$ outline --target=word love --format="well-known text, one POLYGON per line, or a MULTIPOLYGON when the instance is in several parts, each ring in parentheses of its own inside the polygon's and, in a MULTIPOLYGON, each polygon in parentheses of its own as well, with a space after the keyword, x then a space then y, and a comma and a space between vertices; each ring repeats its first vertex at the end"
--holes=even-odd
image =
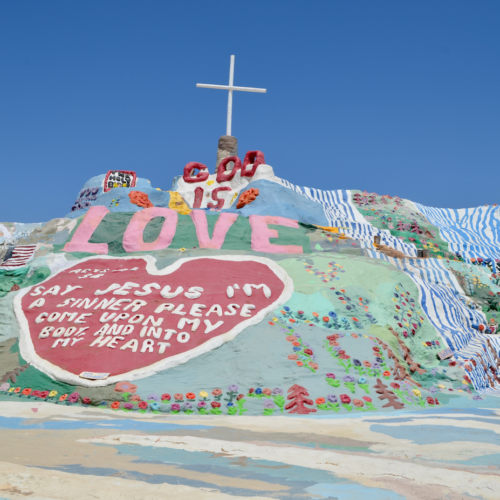
POLYGON ((107 383, 125 378, 138 378, 183 363, 232 339, 246 327, 259 322, 280 303, 286 301, 293 291, 293 284, 282 268, 268 259, 253 257, 227 256, 223 258, 204 258, 182 259, 166 269, 157 270, 151 257, 110 258, 106 257, 90 258, 53 276, 44 282, 17 294, 15 308, 21 328, 22 339, 21 346, 23 357, 36 367, 61 380, 91 386, 99 385, 99 380, 81 380, 78 375, 83 372, 110 373, 107 383))

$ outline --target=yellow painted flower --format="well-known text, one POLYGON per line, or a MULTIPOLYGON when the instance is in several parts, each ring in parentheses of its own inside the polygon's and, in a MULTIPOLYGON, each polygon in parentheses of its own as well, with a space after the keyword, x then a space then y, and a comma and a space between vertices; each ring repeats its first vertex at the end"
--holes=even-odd
POLYGON ((469 384, 464 380, 463 379, 462 384, 467 385, 469 384))
POLYGON ((275 317, 274 316, 272 320, 275 322, 279 321, 277 320, 279 319, 275 317))
POLYGON ((399 287, 397 286, 395 286, 395 289, 399 291, 399 287))
POLYGON ((50 390, 49 397, 55 397, 58 393, 58 391, 52 390, 51 392, 50 390))
POLYGON ((199 396, 203 398, 207 398, 208 397, 208 393, 205 391, 201 391, 199 394, 199 396))
POLYGON ((209 186, 211 185, 215 182, 214 180, 210 180, 205 183, 209 186))
POLYGON ((441 388, 445 388, 445 386, 443 385, 438 385, 437 387, 441 388))
POLYGON ((312 321, 309 320, 305 320, 305 323, 309 323, 312 321))
POLYGON ((16 389, 13 387, 8 390, 9 393, 14 391, 16 389))
POLYGON ((421 392, 417 389, 413 389, 413 391, 412 391, 415 396, 417 397, 421 397, 421 392))
POLYGON ((397 300, 395 298, 391 299, 395 302, 397 302, 397 300))
POLYGON ((179 250, 182 252, 186 251, 186 248, 180 248, 179 250))

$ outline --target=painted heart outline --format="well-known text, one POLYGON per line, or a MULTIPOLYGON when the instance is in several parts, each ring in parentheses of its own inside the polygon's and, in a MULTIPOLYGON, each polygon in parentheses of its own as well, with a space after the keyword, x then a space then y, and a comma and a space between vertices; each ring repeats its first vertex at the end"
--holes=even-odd
POLYGON ((287 301, 293 293, 293 282, 284 269, 271 259, 253 256, 219 256, 183 258, 160 270, 156 268, 154 256, 112 257, 108 256, 90 257, 73 262, 44 281, 21 291, 14 299, 14 307, 20 330, 20 348, 23 358, 35 367, 55 379, 75 385, 94 387, 109 385, 124 380, 140 379, 179 365, 219 347, 234 338, 245 329, 262 321, 268 313, 287 301), (111 374, 106 380, 88 380, 79 376, 82 371, 111 374), (105 324, 114 329, 113 334, 97 333, 105 324), (106 336, 115 339, 114 345, 99 345, 106 336), (123 345, 137 339, 137 350, 123 345), (134 331, 119 335, 127 330, 127 325, 134 325, 134 331), (154 312, 163 304, 168 304, 158 313, 154 312), (138 306, 135 302, 143 300, 147 304, 138 306), (127 314, 128 318, 120 319, 116 316, 127 314), (150 342, 142 353, 145 341, 150 342), (115 302, 105 307, 112 298, 115 302), (162 330, 158 339, 158 327, 162 330))

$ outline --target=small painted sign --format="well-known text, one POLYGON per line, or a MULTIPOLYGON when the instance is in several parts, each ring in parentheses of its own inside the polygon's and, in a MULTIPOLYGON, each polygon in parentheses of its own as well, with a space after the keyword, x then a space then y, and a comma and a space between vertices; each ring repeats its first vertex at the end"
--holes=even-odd
POLYGON ((111 373, 105 373, 87 372, 83 372, 78 375, 82 378, 93 380, 104 380, 108 378, 110 374, 111 373))
POLYGON ((451 349, 449 348, 439 351, 438 354, 441 360, 443 360, 449 358, 453 356, 453 353, 451 349))

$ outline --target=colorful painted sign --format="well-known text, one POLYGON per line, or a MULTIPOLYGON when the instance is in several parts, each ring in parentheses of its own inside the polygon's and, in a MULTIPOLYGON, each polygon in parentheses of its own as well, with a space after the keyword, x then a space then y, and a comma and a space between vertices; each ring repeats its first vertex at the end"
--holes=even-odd
POLYGON ((105 177, 104 184, 104 192, 109 192, 112 188, 121 187, 130 188, 136 186, 136 179, 137 181, 136 173, 132 171, 108 171, 105 177))
POLYGON ((15 310, 21 329, 21 351, 24 359, 55 378, 77 385, 93 386, 144 377, 186 362, 231 340, 245 328, 262 320, 266 314, 290 298, 293 291, 293 282, 281 267, 267 258, 239 256, 205 257, 181 259, 165 269, 157 270, 154 257, 90 257, 54 275, 39 285, 25 289, 15 297, 15 310), (80 378, 81 372, 110 373, 108 381, 88 380, 80 378))

